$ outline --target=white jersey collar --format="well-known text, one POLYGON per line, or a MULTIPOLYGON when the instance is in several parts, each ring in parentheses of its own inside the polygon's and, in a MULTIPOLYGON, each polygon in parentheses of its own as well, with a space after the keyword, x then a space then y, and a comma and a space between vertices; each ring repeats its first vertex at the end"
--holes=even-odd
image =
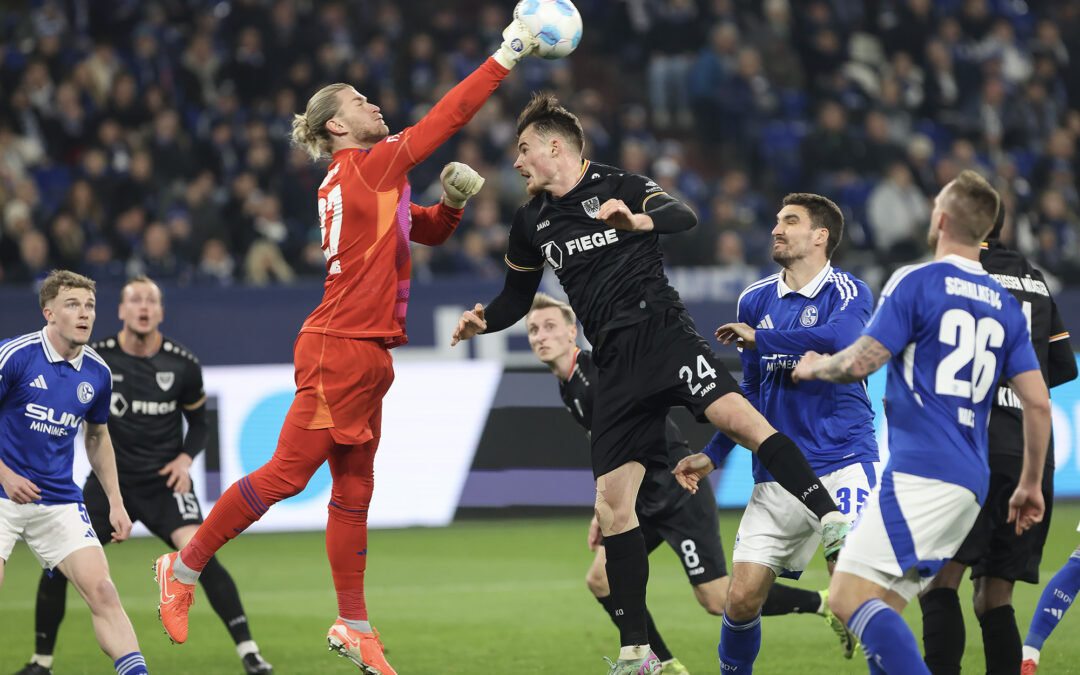
POLYGON ((782 271, 777 276, 777 285, 778 297, 782 298, 791 293, 797 293, 807 298, 813 298, 820 292, 833 269, 827 261, 825 265, 813 279, 797 291, 794 291, 785 284, 782 271))
POLYGON ((986 270, 982 267, 981 262, 955 254, 949 254, 940 259, 941 262, 947 262, 974 274, 987 274, 986 270))
POLYGON ((77 371, 81 371, 81 367, 86 348, 80 348, 79 353, 74 359, 68 360, 64 359, 55 349, 51 344, 47 332, 47 326, 41 330, 41 334, 43 349, 47 360, 51 363, 56 363, 64 361, 68 363, 77 371))

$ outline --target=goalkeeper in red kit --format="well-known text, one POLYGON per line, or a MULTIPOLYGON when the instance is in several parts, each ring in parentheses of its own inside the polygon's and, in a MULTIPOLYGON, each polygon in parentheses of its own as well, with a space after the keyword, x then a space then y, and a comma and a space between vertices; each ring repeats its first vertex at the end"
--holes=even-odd
POLYGON ((444 190, 440 205, 424 208, 412 203, 407 173, 472 118, 519 59, 533 51, 538 43, 521 22, 513 21, 503 33, 504 41, 495 54, 444 96, 420 122, 391 136, 377 106, 348 84, 329 84, 309 99, 305 114, 294 116, 292 140, 315 157, 333 156, 318 196, 322 243, 328 267, 322 302, 306 319, 294 347, 296 394, 281 431, 275 453, 266 464, 229 487, 185 548, 157 559, 155 575, 160 586, 159 614, 170 639, 181 644, 188 636, 188 612, 199 573, 218 549, 261 517, 276 502, 299 493, 323 462, 329 461, 333 482, 326 532, 326 545, 338 601, 338 618, 327 634, 330 647, 353 661, 368 675, 395 675, 368 620, 363 592, 367 553, 367 514, 373 487, 373 462, 381 433, 381 406, 394 376, 389 350, 406 342, 405 320, 410 281, 410 240, 431 246, 444 242, 460 222, 465 201, 479 190, 484 180, 465 164, 449 163, 440 176, 444 190))

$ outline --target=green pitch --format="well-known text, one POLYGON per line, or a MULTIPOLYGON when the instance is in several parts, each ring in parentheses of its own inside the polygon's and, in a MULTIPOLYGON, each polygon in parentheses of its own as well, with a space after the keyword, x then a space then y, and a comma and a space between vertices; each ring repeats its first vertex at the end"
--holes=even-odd
MULTIPOLYGON (((371 615, 389 650, 389 659, 401 675, 565 673, 601 675, 606 672, 601 655, 614 656, 618 645, 615 629, 585 587, 584 576, 592 555, 585 546, 588 514, 578 519, 469 521, 443 529, 380 530, 370 533, 367 599, 371 615)), ((224 549, 221 558, 238 584, 256 640, 279 673, 351 673, 357 668, 327 651, 325 632, 337 614, 322 533, 240 536, 224 549)), ((152 673, 242 673, 231 640, 201 591, 196 595, 188 644, 173 647, 164 636, 156 617, 157 592, 151 566, 164 547, 153 538, 106 547, 113 575, 152 673)), ((667 643, 693 674, 715 672, 720 619, 708 615, 695 602, 674 552, 664 546, 652 555, 648 604, 667 643)), ((842 660, 832 634, 820 618, 808 614, 764 619, 762 648, 755 673, 866 673, 865 662, 842 660)), ((0 675, 15 672, 33 649, 33 604, 39 569, 31 553, 19 543, 8 565, 0 595, 0 675)), ((87 608, 70 588, 67 615, 62 625, 54 669, 57 675, 113 672, 94 640, 87 608)), ((1043 651, 1042 673, 1080 673, 1079 608, 1067 615, 1043 651)), ((1080 541, 1075 525, 1080 517, 1080 504, 1058 503, 1043 563, 1044 584, 1080 541)), ((969 611, 964 672, 983 672, 981 632, 969 611)), ((1025 632, 1041 588, 1020 584, 1015 595, 1018 619, 1025 632)), ((808 588, 825 587, 828 578, 819 559, 799 583, 808 588)), ((729 554, 740 513, 722 513, 721 530, 729 554)), ((916 602, 903 615, 921 637, 920 613, 916 602)), ((970 583, 960 593, 966 608, 970 606, 970 583)))

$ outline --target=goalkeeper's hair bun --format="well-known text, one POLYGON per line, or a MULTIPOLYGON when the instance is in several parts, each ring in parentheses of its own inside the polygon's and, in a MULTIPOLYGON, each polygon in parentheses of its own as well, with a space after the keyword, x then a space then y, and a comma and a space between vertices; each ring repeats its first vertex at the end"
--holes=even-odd
POLYGON ((332 149, 331 137, 325 125, 338 112, 339 104, 336 96, 339 91, 352 87, 345 83, 335 83, 322 88, 309 99, 304 114, 295 114, 292 124, 291 140, 294 145, 304 148, 314 161, 330 154, 332 149))

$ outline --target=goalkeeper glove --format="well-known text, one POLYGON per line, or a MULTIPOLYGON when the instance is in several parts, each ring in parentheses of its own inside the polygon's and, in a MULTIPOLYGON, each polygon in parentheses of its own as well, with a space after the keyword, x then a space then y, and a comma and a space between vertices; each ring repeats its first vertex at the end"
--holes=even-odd
POLYGON ((467 200, 481 189, 485 181, 476 171, 464 163, 452 162, 446 165, 440 174, 440 179, 444 192, 442 202, 453 208, 463 208, 467 200))
POLYGON ((522 21, 515 19, 503 31, 503 42, 497 51, 493 54, 493 58, 505 68, 510 69, 522 58, 535 50, 539 42, 538 38, 530 32, 522 21))

